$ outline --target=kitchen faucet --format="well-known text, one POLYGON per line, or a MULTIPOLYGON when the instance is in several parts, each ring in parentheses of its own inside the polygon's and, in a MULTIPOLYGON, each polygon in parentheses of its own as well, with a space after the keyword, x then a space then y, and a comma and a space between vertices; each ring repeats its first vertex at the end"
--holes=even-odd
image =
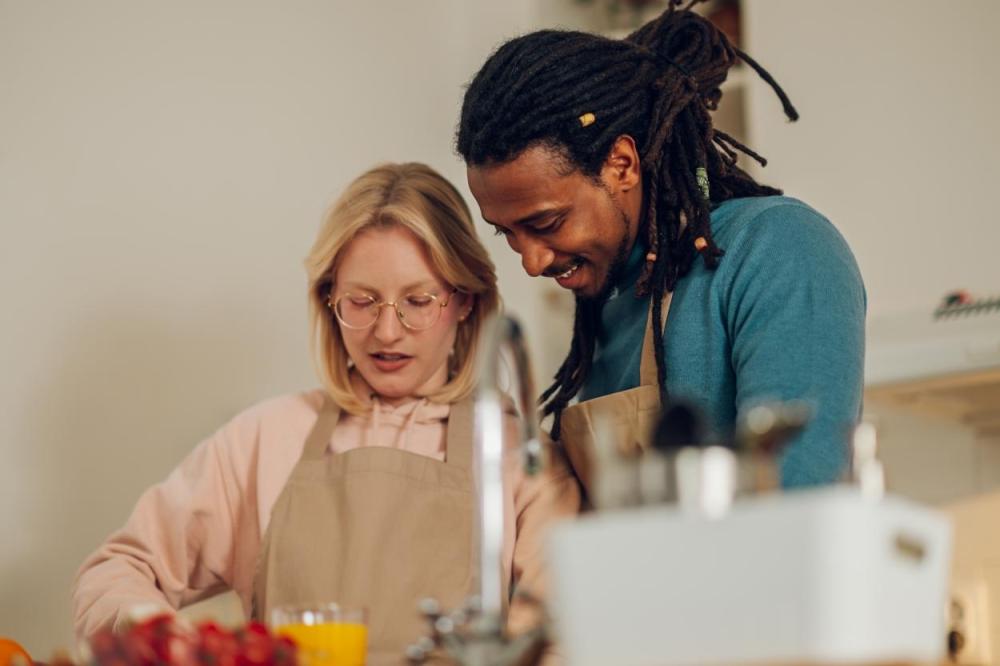
POLYGON ((505 634, 506 606, 502 597, 501 563, 503 543, 504 510, 503 470, 505 413, 510 402, 501 388, 502 371, 501 354, 506 349, 512 358, 521 424, 520 450, 526 474, 538 473, 543 463, 543 449, 539 435, 536 402, 529 357, 522 329, 514 318, 499 316, 486 322, 483 337, 485 343, 480 353, 479 378, 474 401, 474 467, 479 497, 478 507, 479 593, 468 598, 463 606, 457 609, 444 610, 434 599, 424 599, 419 608, 430 624, 431 633, 406 649, 406 655, 412 664, 424 663, 437 651, 442 651, 453 661, 464 666, 509 666, 529 662, 545 643, 546 631, 543 625, 513 638, 505 634))

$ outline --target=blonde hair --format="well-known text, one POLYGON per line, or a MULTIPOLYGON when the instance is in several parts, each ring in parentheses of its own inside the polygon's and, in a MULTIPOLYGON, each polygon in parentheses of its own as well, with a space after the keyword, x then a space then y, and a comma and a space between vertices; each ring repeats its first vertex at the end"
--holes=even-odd
POLYGON ((309 300, 312 352, 322 384, 341 408, 353 413, 363 413, 370 408, 351 389, 350 360, 340 332, 340 327, 328 305, 339 258, 346 247, 359 233, 369 228, 398 225, 411 231, 426 246, 434 269, 447 283, 473 299, 472 309, 466 319, 459 323, 448 382, 427 398, 435 402, 453 403, 469 395, 475 387, 477 350, 483 322, 500 307, 494 265, 477 237, 469 209, 454 186, 430 167, 419 163, 381 164, 363 174, 350 184, 328 212, 305 263, 309 282, 309 300))

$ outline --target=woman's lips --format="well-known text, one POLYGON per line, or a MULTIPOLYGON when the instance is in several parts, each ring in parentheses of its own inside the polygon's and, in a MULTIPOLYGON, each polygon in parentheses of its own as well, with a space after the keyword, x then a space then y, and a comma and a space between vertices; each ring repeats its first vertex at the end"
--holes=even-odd
POLYGON ((394 372, 404 367, 411 361, 413 357, 405 354, 382 352, 377 352, 369 355, 376 368, 384 372, 394 372))

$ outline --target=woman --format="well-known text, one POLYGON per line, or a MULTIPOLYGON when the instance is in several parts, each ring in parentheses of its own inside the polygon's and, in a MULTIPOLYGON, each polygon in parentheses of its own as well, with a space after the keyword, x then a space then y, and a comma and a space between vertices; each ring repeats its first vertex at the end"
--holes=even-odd
MULTIPOLYGON (((324 389, 272 399, 248 409, 199 445, 164 482, 145 492, 127 523, 83 563, 74 588, 76 632, 84 638, 105 625, 118 626, 133 605, 155 603, 173 610, 226 589, 237 591, 247 615, 265 620, 276 605, 330 601, 369 608, 369 654, 375 659, 397 655, 426 630, 415 609, 419 597, 435 596, 447 607, 458 605, 474 588, 471 400, 476 377, 475 358, 484 319, 499 309, 494 267, 475 234, 469 211, 455 188, 424 164, 378 166, 353 182, 331 210, 307 260, 314 350, 324 389)), ((513 455, 506 467, 505 579, 509 590, 544 592, 541 536, 552 519, 576 513, 580 497, 573 480, 558 462, 539 477, 524 478, 513 455)), ((512 594, 509 627, 514 632, 532 623, 530 605, 512 594)))

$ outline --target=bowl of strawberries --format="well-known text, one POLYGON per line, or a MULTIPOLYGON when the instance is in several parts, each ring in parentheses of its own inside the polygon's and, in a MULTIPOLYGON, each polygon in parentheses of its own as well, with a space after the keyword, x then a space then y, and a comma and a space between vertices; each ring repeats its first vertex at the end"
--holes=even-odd
POLYGON ((159 614, 143 620, 122 631, 103 630, 91 637, 79 661, 75 663, 67 657, 54 659, 50 666, 298 666, 298 648, 292 639, 272 633, 264 624, 252 622, 235 629, 229 629, 210 621, 192 625, 181 621, 168 614, 159 614))

